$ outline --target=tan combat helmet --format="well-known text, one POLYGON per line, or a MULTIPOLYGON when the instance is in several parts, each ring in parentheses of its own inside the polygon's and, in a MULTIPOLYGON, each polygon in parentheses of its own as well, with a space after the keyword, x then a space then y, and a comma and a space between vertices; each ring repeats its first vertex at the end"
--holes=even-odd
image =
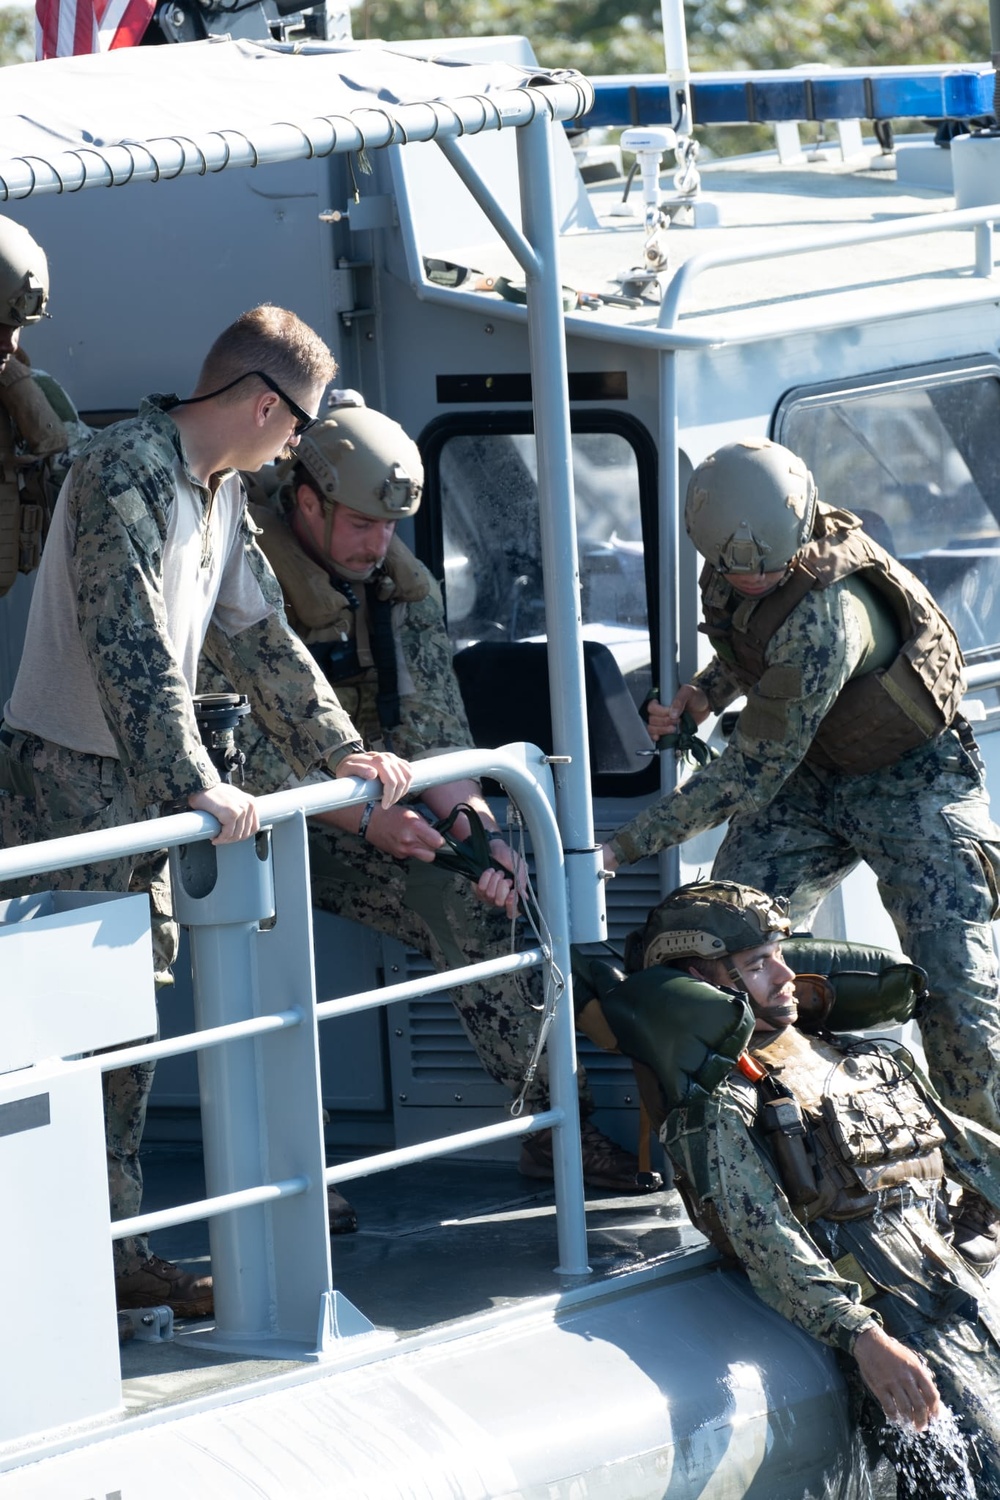
POLYGON ((25 228, 7 217, 0 217, 0 325, 18 327, 40 321, 44 317, 49 283, 47 259, 43 251, 25 228))
POLYGON ((749 886, 730 881, 701 881, 679 887, 652 911, 643 930, 642 941, 645 968, 693 960, 720 959, 766 943, 781 941, 791 933, 786 905, 749 886))
POLYGON ((818 494, 812 475, 802 460, 788 449, 767 439, 750 439, 727 444, 703 461, 694 471, 688 485, 685 510, 685 527, 698 552, 721 573, 770 573, 786 567, 812 533, 818 494))
POLYGON ((362 404, 337 405, 329 416, 300 438, 293 462, 303 465, 323 501, 338 502, 364 515, 383 520, 398 521, 414 515, 421 502, 424 472, 418 448, 400 425, 387 416, 362 404))

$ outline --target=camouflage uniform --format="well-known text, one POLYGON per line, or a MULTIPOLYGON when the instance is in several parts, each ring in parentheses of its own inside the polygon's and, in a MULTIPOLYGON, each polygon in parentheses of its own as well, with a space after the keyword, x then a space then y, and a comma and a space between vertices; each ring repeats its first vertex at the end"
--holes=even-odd
MULTIPOLYGON (((996 914, 1000 831, 990 818, 981 764, 971 733, 961 721, 883 770, 855 777, 802 763, 818 727, 861 660, 865 644, 854 601, 842 583, 806 594, 767 645, 768 682, 751 689, 730 741, 719 759, 693 773, 677 791, 646 809, 616 833, 610 847, 625 865, 731 819, 729 829, 713 866, 713 877, 745 882, 790 900, 793 926, 806 926, 818 905, 862 858, 871 866, 903 951, 928 973, 930 993, 917 1014, 935 1086, 950 1108, 1000 1132, 1000 1009, 997 1002, 998 973, 989 924, 996 914)), ((694 680, 717 713, 744 691, 722 661, 716 657, 694 680)))
POLYGON ((29 573, 38 566, 42 546, 59 490, 74 457, 88 443, 92 430, 81 421, 70 398, 50 375, 32 369, 25 355, 19 350, 5 360, 0 360, 0 593, 6 592, 20 572, 29 573))
MULTIPOLYGON (((335 764, 357 741, 355 729, 311 657, 287 626, 277 583, 253 539, 237 491, 228 490, 236 534, 226 557, 206 555, 213 508, 223 485, 239 485, 235 475, 222 476, 212 499, 187 468, 177 427, 163 410, 170 403, 155 397, 144 403, 138 417, 101 432, 76 461, 61 496, 36 586, 35 604, 67 586, 75 598, 75 648, 86 660, 87 693, 96 695, 105 747, 72 748, 17 718, 19 675, 0 737, 0 828, 5 846, 112 827, 186 807, 189 794, 217 785, 220 779, 201 741, 184 672, 168 627, 163 584, 175 553, 167 534, 180 483, 191 484, 204 507, 202 564, 219 583, 207 635, 237 690, 245 692, 299 774, 335 764), (246 588, 259 603, 259 617, 248 624, 232 602, 246 588), (66 527, 69 585, 61 575, 54 532, 66 527)), ((176 950, 176 932, 170 919, 165 854, 49 873, 6 886, 5 896, 41 888, 150 892, 158 979, 165 980, 176 950)), ((142 1189, 138 1151, 153 1068, 145 1065, 105 1075, 112 1217, 130 1217, 138 1212, 142 1189)), ((56 717, 72 670, 64 654, 54 653, 43 670, 32 661, 34 608, 20 673, 41 679, 56 717)), ((132 1271, 150 1254, 144 1238, 115 1243, 116 1274, 132 1271)), ((64 727, 68 740, 80 733, 76 720, 64 727)), ((79 669, 71 688, 82 693, 79 669)))
MULTIPOLYGON (((779 1184, 779 1172, 757 1123, 758 1099, 756 1087, 735 1073, 710 1097, 700 1098, 673 1111, 662 1134, 669 1153, 704 1208, 714 1211, 732 1250, 761 1300, 814 1338, 849 1356, 856 1336, 874 1321, 925 1358, 940 1392, 982 1464, 975 1491, 980 1500, 1000 1500, 1000 1310, 981 1281, 936 1231, 933 1184, 918 1181, 893 1193, 872 1214, 842 1222, 816 1217, 805 1227, 779 1184)), ((951 1120, 943 1155, 949 1170, 961 1176, 974 1172, 976 1187, 1000 1205, 1000 1138, 951 1120)), ((948 1460, 929 1437, 908 1445, 898 1495, 935 1500, 943 1493, 965 1494, 965 1490, 941 1490, 948 1460)), ((894 1462, 900 1459, 901 1440, 862 1383, 853 1360, 843 1359, 857 1415, 871 1447, 883 1449, 894 1462)), ((848 1052, 849 1038, 801 1038, 824 1059, 832 1049, 848 1052)))
MULTIPOLYGON (((479 900, 470 881, 428 863, 394 858, 357 835, 314 823, 309 830, 313 901, 317 908, 377 929, 422 953, 438 971, 502 955, 511 950, 511 924, 503 912, 479 900)), ((387 735, 378 712, 378 672, 371 660, 350 678, 336 678, 336 691, 369 748, 387 748, 411 761, 473 743, 454 671, 439 589, 429 572, 394 537, 385 566, 375 573, 372 586, 404 595, 391 609, 399 688, 399 723, 387 735)), ((540 974, 502 976, 450 992, 463 1026, 487 1073, 515 1094, 520 1089, 537 1035, 542 996, 540 974)), ((251 513, 265 526, 260 540, 282 582, 291 566, 297 574, 296 598, 316 601, 311 623, 296 613, 289 588, 285 589, 290 621, 313 649, 331 637, 357 643, 357 616, 333 585, 326 570, 306 556, 283 520, 255 505, 251 513)), ((240 746, 246 752, 248 789, 259 794, 289 784, 289 769, 254 719, 240 729, 240 746)), ((545 1055, 526 1100, 531 1108, 543 1107, 548 1097, 545 1055)), ((201 690, 225 689, 223 678, 201 675, 201 690)), ((579 1081, 586 1108, 591 1107, 582 1069, 579 1081)), ((365 611, 365 587, 357 584, 360 608, 365 611)))

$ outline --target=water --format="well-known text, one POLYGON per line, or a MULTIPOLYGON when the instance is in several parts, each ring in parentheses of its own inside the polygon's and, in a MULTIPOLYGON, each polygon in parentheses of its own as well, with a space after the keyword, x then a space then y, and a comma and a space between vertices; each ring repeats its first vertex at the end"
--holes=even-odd
MULTIPOLYGON (((894 1468, 910 1486, 913 1496, 926 1500, 978 1500, 976 1486, 966 1460, 966 1443, 951 1409, 944 1405, 939 1414, 922 1433, 907 1424, 887 1424, 880 1433, 880 1440, 895 1450, 894 1468)), ((894 1490, 888 1489, 883 1493, 894 1494, 894 1490)))

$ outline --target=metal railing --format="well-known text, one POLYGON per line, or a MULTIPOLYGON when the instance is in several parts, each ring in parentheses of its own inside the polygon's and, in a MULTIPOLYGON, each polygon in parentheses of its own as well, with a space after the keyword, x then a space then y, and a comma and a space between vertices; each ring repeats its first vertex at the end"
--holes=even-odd
POLYGON ((309 814, 356 804, 378 794, 371 782, 331 781, 258 798, 262 834, 241 844, 210 845, 218 825, 209 815, 192 812, 110 830, 0 851, 0 882, 163 848, 171 850, 175 916, 190 929, 196 1031, 185 1036, 136 1045, 67 1063, 67 1068, 111 1069, 188 1052, 198 1053, 207 1196, 202 1200, 114 1222, 111 1235, 118 1239, 196 1220, 208 1219, 215 1292, 215 1329, 204 1342, 248 1353, 324 1358, 346 1332, 364 1332, 372 1326, 333 1289, 325 1186, 552 1126, 559 1275, 588 1274, 570 975, 569 927, 562 845, 553 810, 550 772, 542 752, 533 746, 508 746, 496 751, 464 751, 436 757, 415 766, 413 790, 470 777, 489 776, 502 784, 523 815, 532 843, 546 945, 444 973, 316 1004, 306 819, 309 814), (319 1069, 318 1021, 541 964, 561 979, 548 1041, 550 1104, 545 1111, 326 1168, 319 1069))

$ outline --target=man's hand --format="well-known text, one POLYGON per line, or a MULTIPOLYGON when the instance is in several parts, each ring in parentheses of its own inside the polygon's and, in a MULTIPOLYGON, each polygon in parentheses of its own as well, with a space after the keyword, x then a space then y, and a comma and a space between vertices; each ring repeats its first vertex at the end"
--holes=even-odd
POLYGON ((240 788, 227 783, 221 783, 213 787, 191 794, 188 798, 188 804, 192 809, 208 813, 217 819, 220 825, 220 833, 210 841, 215 845, 238 842, 251 837, 259 831, 260 825, 256 802, 251 796, 240 788))
POLYGON ((940 1397, 932 1375, 920 1356, 873 1324, 856 1337, 852 1352, 866 1385, 879 1402, 887 1419, 892 1422, 911 1424, 918 1431, 923 1431, 940 1410, 940 1397))
POLYGON ((618 861, 609 842, 602 846, 601 852, 604 870, 610 872, 616 871, 618 867, 618 861))
POLYGON ((494 868, 486 869, 475 886, 476 894, 488 905, 504 909, 509 919, 513 920, 517 910, 518 896, 525 891, 527 884, 527 871, 523 863, 507 843, 497 838, 490 841, 490 854, 511 873, 505 877, 503 872, 494 868))
POLYGON ((655 699, 649 701, 645 706, 647 714, 650 737, 655 741, 665 735, 677 732, 683 712, 687 711, 698 725, 709 716, 710 708, 706 695, 700 688, 692 684, 686 684, 681 687, 669 706, 665 706, 655 699))
MULTIPOLYGON (((445 840, 420 813, 410 807, 398 806, 387 808, 384 800, 373 808, 364 837, 375 847, 395 858, 412 858, 428 863, 433 861, 437 849, 443 847, 445 840)), ((360 823, 360 814, 355 820, 360 823)), ((350 809, 357 814, 360 810, 350 809)))
POLYGON ((397 756, 387 752, 357 752, 342 759, 336 767, 335 776, 340 778, 349 776, 371 781, 378 779, 383 785, 381 806, 385 809, 392 807, 405 795, 411 785, 413 773, 409 763, 397 756))

